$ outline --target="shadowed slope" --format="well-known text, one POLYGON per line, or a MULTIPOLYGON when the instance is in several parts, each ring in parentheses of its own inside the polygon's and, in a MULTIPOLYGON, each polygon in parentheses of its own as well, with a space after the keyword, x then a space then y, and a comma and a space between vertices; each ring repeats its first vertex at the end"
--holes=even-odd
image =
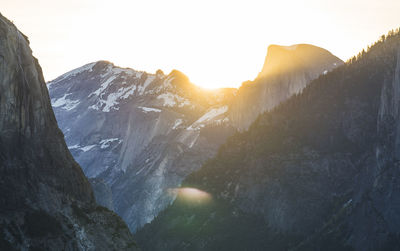
POLYGON ((147 250, 177 249, 193 250, 242 250, 231 245, 230 240, 246 236, 241 242, 257 250, 397 250, 399 246, 400 223, 399 218, 400 173, 398 168, 400 123, 398 109, 400 98, 400 33, 391 33, 388 37, 378 42, 366 53, 362 53, 355 59, 312 82, 301 94, 293 97, 273 110, 260 116, 247 132, 234 135, 220 149, 217 157, 209 161, 197 172, 192 174, 183 182, 183 186, 194 187, 207 192, 213 196, 213 204, 200 208, 191 209, 189 205, 182 205, 178 201, 168 208, 153 221, 135 235, 147 250), (170 232, 179 233, 171 240, 165 238, 170 232), (213 235, 206 231, 217 227, 219 231, 213 235), (198 231, 194 224, 201 227, 202 231, 198 231), (251 217, 256 220, 242 220, 251 217), (149 235, 154 238, 147 242, 149 235))

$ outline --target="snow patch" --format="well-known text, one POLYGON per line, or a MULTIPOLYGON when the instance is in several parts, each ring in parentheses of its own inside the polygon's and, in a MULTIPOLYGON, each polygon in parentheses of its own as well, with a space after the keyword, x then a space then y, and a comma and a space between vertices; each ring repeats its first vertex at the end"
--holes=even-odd
POLYGON ((130 96, 133 95, 137 87, 135 86, 137 85, 131 85, 131 86, 124 89, 123 92, 124 93, 121 97, 121 99, 126 99, 130 96))
POLYGON ((112 82, 113 81, 118 77, 114 75, 110 77, 106 80, 106 81, 102 83, 100 88, 93 92, 88 95, 89 99, 92 95, 100 96, 101 96, 101 95, 105 89, 109 88, 108 87, 112 82))
POLYGON ((158 96, 157 95, 157 99, 162 99, 163 101, 163 106, 168 107, 173 107, 177 105, 179 107, 183 107, 191 104, 190 101, 182 97, 172 93, 168 92, 166 93, 164 93, 158 96))
POLYGON ((68 149, 75 149, 79 148, 79 144, 76 144, 72 146, 68 146, 68 149))
POLYGON ((200 118, 190 126, 186 129, 189 130, 198 130, 203 127, 206 125, 203 123, 213 122, 211 121, 221 123, 221 120, 216 121, 218 120, 213 121, 215 118, 227 112, 228 110, 228 106, 221 106, 223 107, 215 108, 214 108, 209 111, 200 118))
POLYGON ((175 123, 172 128, 174 130, 183 123, 183 120, 181 119, 177 119, 175 122, 175 123))
POLYGON ((69 151, 70 150, 77 149, 82 151, 85 152, 89 151, 90 150, 96 146, 97 145, 90 145, 81 147, 79 144, 74 144, 76 145, 68 146, 69 151))
POLYGON ((163 99, 163 106, 166 106, 171 107, 175 105, 176 103, 174 99, 174 94, 167 92, 169 93, 164 93, 158 96, 157 99, 163 99))
POLYGON ((204 115, 199 119, 196 122, 200 123, 203 122, 211 120, 218 116, 223 114, 227 112, 228 110, 228 106, 221 106, 223 107, 215 108, 212 109, 204 115))
MULTIPOLYGON (((120 110, 118 109, 120 108, 115 106, 119 104, 118 100, 125 99, 134 94, 136 87, 135 85, 132 85, 128 87, 122 87, 118 89, 116 93, 110 93, 105 100, 101 98, 100 97, 96 104, 89 107, 90 109, 99 110, 100 110, 100 107, 103 107, 102 111, 105 112, 110 112, 112 108, 113 109, 116 110, 120 110)), ((104 96, 104 95, 105 94, 101 95, 104 96)))
MULTIPOLYGON (((92 105, 88 108, 95 110, 100 110, 100 109, 104 112, 110 112, 112 109, 117 110, 120 108, 115 106, 119 104, 118 100, 125 99, 129 97, 134 94, 135 90, 138 88, 133 84, 127 87, 122 87, 117 90, 117 92, 108 94, 107 98, 102 98, 106 95, 105 91, 113 82, 118 76, 117 73, 126 72, 130 74, 136 74, 134 70, 128 71, 130 70, 124 69, 115 68, 111 70, 114 72, 114 75, 110 76, 106 81, 101 84, 100 88, 88 95, 88 97, 95 95, 99 97, 95 105, 92 105)), ((126 84, 126 81, 123 81, 122 84, 126 84)))
POLYGON ((107 148, 111 145, 109 144, 115 141, 118 141, 118 145, 119 144, 123 141, 118 138, 111 138, 109 139, 105 139, 100 141, 100 148, 103 149, 107 148))
POLYGON ((162 110, 154 108, 145 107, 139 106, 138 108, 143 109, 141 110, 145 113, 152 112, 161 112, 162 110))
POLYGON ((129 68, 124 68, 114 67, 116 68, 112 68, 112 72, 115 74, 121 74, 123 73, 130 76, 136 76, 137 74, 138 73, 134 70, 129 68))
POLYGON ((153 82, 154 81, 156 77, 151 75, 148 75, 145 81, 142 85, 138 87, 138 91, 140 95, 143 95, 145 91, 149 84, 153 82))
POLYGON ((89 146, 79 147, 81 148, 78 148, 84 152, 86 152, 90 150, 96 146, 97 145, 87 145, 89 146))
POLYGON ((51 102, 53 107, 60 107, 65 110, 69 111, 73 109, 80 103, 79 100, 72 100, 65 98, 70 95, 72 94, 70 93, 66 94, 64 94, 64 96, 58 99, 52 99, 51 102))
POLYGON ((114 108, 115 110, 119 110, 119 107, 115 107, 113 106, 118 104, 117 99, 119 98, 118 93, 112 93, 108 95, 107 100, 101 100, 105 105, 103 109, 101 110, 104 112, 110 112, 111 108, 114 108))
POLYGON ((92 105, 88 107, 89 109, 96 110, 98 111, 99 109, 100 108, 96 105, 92 105))
POLYGON ((189 145, 189 148, 192 148, 195 144, 196 143, 198 138, 200 135, 199 133, 196 134, 196 138, 195 136, 189 145))

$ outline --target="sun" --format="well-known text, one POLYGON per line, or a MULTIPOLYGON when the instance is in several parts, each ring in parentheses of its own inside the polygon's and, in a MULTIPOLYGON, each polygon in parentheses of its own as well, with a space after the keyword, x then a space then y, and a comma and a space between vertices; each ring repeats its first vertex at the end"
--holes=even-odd
POLYGON ((397 10, 400 9, 400 0, 353 0, 337 0, 334 5, 327 1, 308 0, 300 1, 253 0, 243 1, 220 0, 188 1, 177 0, 165 1, 159 0, 137 1, 116 0, 112 2, 104 0, 35 1, 19 0, 2 0, 2 14, 8 16, 29 38, 34 55, 40 60, 46 80, 51 80, 68 71, 94 61, 103 60, 111 61, 116 65, 154 73, 158 68, 167 73, 175 68, 187 75, 194 84, 207 88, 238 87, 245 81, 254 79, 262 68, 269 44, 287 45, 303 43, 316 45, 328 50, 344 61, 380 37, 381 32, 398 27, 399 21, 397 10), (360 12, 348 11, 359 8, 360 12))

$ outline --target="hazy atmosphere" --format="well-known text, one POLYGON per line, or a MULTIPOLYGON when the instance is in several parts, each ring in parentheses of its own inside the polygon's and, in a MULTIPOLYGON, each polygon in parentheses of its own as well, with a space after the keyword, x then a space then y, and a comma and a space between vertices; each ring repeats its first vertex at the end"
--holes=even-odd
POLYGON ((375 41, 382 34, 397 27, 400 22, 400 0, 354 0, 322 1, 316 0, 294 1, 185 1, 181 0, 165 1, 157 0, 143 1, 67 0, 1 0, 1 12, 16 24, 29 38, 33 52, 42 66, 46 80, 51 80, 67 71, 96 60, 108 60, 120 66, 151 72, 161 69, 166 73, 174 69, 178 69, 188 75, 193 83, 205 87, 238 86, 245 80, 254 79, 261 69, 269 44, 289 45, 299 43, 308 43, 320 46, 330 51, 344 61, 375 41))
POLYGON ((259 251, 362 251, 400 251, 400 0, 276 1, 205 1, 43 0, 0 0, 0 172, 0 250, 157 251, 259 251))

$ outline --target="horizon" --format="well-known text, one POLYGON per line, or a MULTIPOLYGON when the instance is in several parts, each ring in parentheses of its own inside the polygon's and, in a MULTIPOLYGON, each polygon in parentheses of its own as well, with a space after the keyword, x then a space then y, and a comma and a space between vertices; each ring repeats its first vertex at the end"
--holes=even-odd
POLYGON ((229 1, 192 3, 176 0, 168 3, 155 0, 143 2, 117 0, 111 4, 107 1, 79 0, 53 2, 49 0, 28 1, 24 0, 5 0, 2 14, 16 24, 24 34, 29 37, 33 53, 42 66, 46 81, 50 81, 69 71, 95 61, 104 60, 114 63, 116 66, 154 73, 159 69, 166 73, 176 69, 188 76, 192 83, 205 88, 238 87, 245 81, 254 79, 262 69, 269 45, 274 44, 285 46, 304 43, 311 44, 325 49, 345 61, 372 44, 389 31, 400 27, 400 18, 396 12, 400 7, 400 1, 386 0, 380 2, 355 0, 351 2, 340 0, 331 5, 326 1, 322 2, 311 0, 301 3, 294 1, 277 2, 247 1, 229 1), (356 14, 353 9, 360 9, 356 14), (25 9, 19 8, 23 4, 25 9))

